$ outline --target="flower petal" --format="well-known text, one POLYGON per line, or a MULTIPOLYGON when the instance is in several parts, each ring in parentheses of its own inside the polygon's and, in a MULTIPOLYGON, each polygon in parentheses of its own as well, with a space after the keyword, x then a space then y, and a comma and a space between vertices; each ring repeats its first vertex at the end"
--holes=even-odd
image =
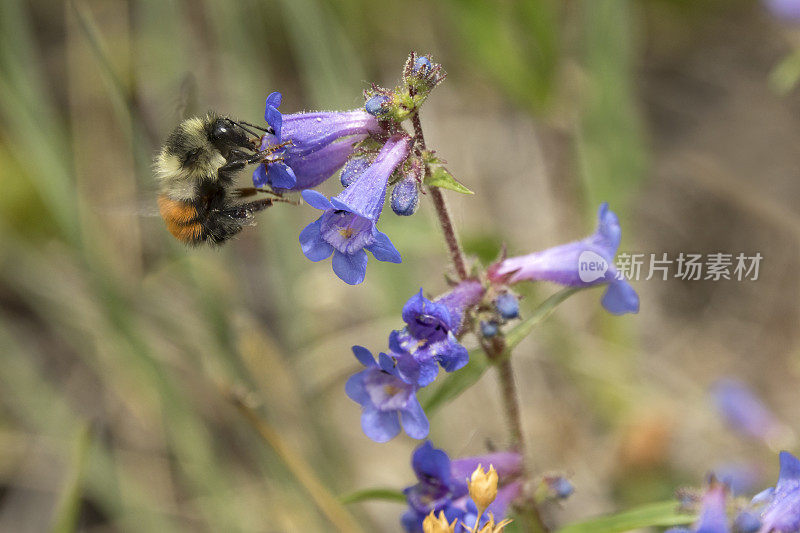
POLYGON ((273 129, 276 140, 280 141, 281 137, 282 124, 283 118, 282 114, 273 106, 267 105, 265 112, 265 119, 268 125, 273 129))
POLYGON ((368 258, 366 252, 362 249, 351 255, 342 253, 336 250, 333 256, 332 263, 333 270, 341 280, 351 285, 362 283, 365 277, 367 262, 368 258))
POLYGON ((255 187, 263 187, 267 185, 268 181, 265 166, 264 164, 259 164, 257 168, 253 171, 252 178, 253 183, 255 187))
POLYGON ((364 371, 362 371, 350 377, 346 383, 345 387, 345 391, 348 397, 362 406, 369 405, 371 402, 370 397, 365 387, 364 380, 364 371))
POLYGON ((299 240, 303 254, 310 260, 315 262, 327 259, 333 253, 334 249, 331 245, 323 240, 320 234, 321 218, 310 224, 303 229, 299 236, 299 240))
POLYGON ((266 105, 271 106, 276 108, 280 106, 282 101, 282 94, 276 91, 269 94, 266 100, 266 105))
POLYGON ((314 190, 305 190, 301 193, 303 198, 310 206, 320 210, 332 209, 333 207, 331 203, 325 195, 314 190))
POLYGON ((415 449, 412 456, 412 468, 420 481, 428 480, 432 478, 443 481, 447 484, 450 480, 451 476, 451 462, 446 452, 440 449, 435 449, 430 441, 426 441, 415 449))
POLYGON ((377 366, 374 358, 369 350, 361 346, 356 345, 352 347, 353 353, 359 362, 366 367, 370 367, 377 366))
POLYGON ((400 425, 398 413, 394 411, 383 412, 373 408, 368 408, 363 411, 361 420, 362 429, 367 436, 374 441, 380 443, 387 442, 396 436, 400 430, 400 425))
POLYGON ((466 348, 460 344, 452 332, 449 332, 447 339, 441 342, 441 347, 437 354, 437 358, 446 372, 452 372, 462 368, 469 362, 469 354, 466 348))
POLYGON ((416 396, 411 396, 409 399, 405 409, 401 413, 401 420, 402 426, 407 435, 416 439, 421 439, 426 437, 430 430, 430 424, 416 396))
POLYGON ((376 260, 393 263, 401 263, 401 256, 389 239, 387 235, 379 231, 375 230, 375 242, 365 248, 374 254, 376 260))
POLYGON ((628 313, 638 313, 639 309, 639 297, 631 285, 626 280, 615 280, 609 284, 602 298, 602 304, 605 309, 611 313, 616 315, 620 315, 628 313))
POLYGON ((280 189, 290 189, 296 186, 297 181, 294 173, 292 169, 283 163, 276 163, 269 164, 269 169, 267 173, 268 180, 272 187, 280 189))

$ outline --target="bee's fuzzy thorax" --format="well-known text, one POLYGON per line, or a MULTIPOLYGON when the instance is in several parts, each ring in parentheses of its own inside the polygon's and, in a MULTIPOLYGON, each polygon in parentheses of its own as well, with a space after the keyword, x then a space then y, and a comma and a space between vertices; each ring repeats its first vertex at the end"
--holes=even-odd
POLYGON ((216 178, 219 168, 225 164, 225 158, 211 142, 209 132, 218 115, 212 111, 201 117, 194 117, 185 120, 172 131, 154 162, 154 173, 161 192, 174 199, 192 199, 195 187, 202 181, 216 178))

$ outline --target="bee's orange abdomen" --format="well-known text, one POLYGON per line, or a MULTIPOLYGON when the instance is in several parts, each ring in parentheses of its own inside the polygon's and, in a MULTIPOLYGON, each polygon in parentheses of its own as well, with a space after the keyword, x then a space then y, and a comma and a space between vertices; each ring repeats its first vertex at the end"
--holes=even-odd
POLYGON ((168 230, 174 237, 182 242, 190 244, 199 244, 202 240, 203 227, 198 218, 196 209, 190 202, 171 199, 164 195, 160 195, 158 199, 159 211, 166 224, 168 230))

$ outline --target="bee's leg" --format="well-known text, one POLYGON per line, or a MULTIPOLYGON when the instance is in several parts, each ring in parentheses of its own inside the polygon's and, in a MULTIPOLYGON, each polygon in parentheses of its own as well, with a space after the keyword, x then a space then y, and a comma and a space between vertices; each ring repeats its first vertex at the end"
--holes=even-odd
POLYGON ((272 153, 285 147, 293 144, 291 140, 275 145, 271 145, 264 149, 249 157, 248 162, 251 163, 259 163, 265 160, 266 156, 270 155, 272 153))
POLYGON ((231 205, 220 210, 221 213, 230 217, 237 219, 246 219, 251 217, 255 213, 271 207, 274 202, 283 202, 298 205, 294 202, 280 198, 266 198, 241 204, 231 205))
POLYGON ((242 198, 247 197, 255 195, 260 192, 261 193, 268 194, 276 197, 277 198, 281 198, 283 194, 269 189, 253 187, 242 187, 232 190, 235 197, 242 198))
POLYGON ((227 172, 237 171, 243 169, 249 162, 251 155, 238 150, 232 150, 226 163, 219 168, 218 171, 227 172))

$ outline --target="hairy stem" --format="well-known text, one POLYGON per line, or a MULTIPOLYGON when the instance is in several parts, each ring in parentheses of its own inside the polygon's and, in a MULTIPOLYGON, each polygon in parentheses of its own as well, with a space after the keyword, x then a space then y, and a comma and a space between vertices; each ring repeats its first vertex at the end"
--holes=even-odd
MULTIPOLYGON (((504 339, 498 335, 489 339, 482 336, 481 343, 483 349, 496 368, 501 391, 501 396, 510 438, 510 448, 519 453, 523 459, 523 475, 526 479, 530 479, 529 467, 526 455, 525 442, 520 413, 519 400, 515 377, 510 358, 504 339)), ((535 502, 530 495, 525 495, 524 499, 516 506, 520 524, 526 533, 547 533, 549 530, 542 520, 535 502)))
MULTIPOLYGON (((442 191, 437 187, 429 187, 428 190, 432 199, 437 215, 454 267, 459 278, 463 280, 468 278, 468 272, 463 252, 460 246, 454 226, 442 191)), ((420 120, 418 113, 415 113, 411 118, 416 138, 422 150, 426 149, 425 142, 420 120)), ((427 177, 430 171, 426 164, 425 171, 425 177, 427 177)))

